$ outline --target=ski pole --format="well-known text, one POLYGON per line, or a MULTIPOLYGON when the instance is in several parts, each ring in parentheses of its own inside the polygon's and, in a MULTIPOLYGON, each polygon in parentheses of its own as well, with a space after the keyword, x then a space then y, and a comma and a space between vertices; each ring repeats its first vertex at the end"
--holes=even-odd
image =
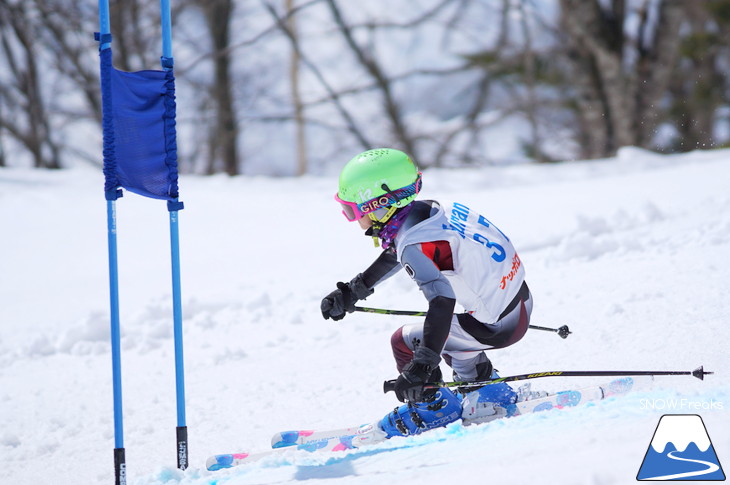
MULTIPOLYGON (((474 382, 470 381, 465 381, 434 383, 425 385, 423 389, 435 389, 443 387, 460 387, 464 386, 473 387, 481 387, 487 385, 503 382, 509 382, 546 377, 572 377, 615 376, 635 376, 690 375, 704 381, 704 376, 714 374, 714 372, 704 371, 703 365, 691 371, 553 371, 524 374, 502 377, 492 380, 478 381, 474 382)), ((384 381, 384 393, 394 391, 395 387, 395 380, 384 381)))
MULTIPOLYGON (((416 316, 426 316, 427 312, 419 311, 398 310, 374 308, 355 306, 355 311, 370 313, 393 315, 416 316)), ((558 328, 552 328, 533 325, 529 325, 529 328, 539 330, 553 332, 557 333, 561 338, 565 339, 568 335, 572 333, 567 325, 564 325, 558 328)))

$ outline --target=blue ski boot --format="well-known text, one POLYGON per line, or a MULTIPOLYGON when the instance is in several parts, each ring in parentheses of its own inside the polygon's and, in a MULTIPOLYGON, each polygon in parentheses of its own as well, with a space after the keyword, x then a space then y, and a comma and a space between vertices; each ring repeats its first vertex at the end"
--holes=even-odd
POLYGON ((407 403, 397 408, 379 421, 378 427, 384 431, 387 439, 396 436, 408 436, 422 433, 424 431, 445 426, 461 418, 461 403, 458 397, 448 388, 440 388, 426 401, 418 403, 407 403))

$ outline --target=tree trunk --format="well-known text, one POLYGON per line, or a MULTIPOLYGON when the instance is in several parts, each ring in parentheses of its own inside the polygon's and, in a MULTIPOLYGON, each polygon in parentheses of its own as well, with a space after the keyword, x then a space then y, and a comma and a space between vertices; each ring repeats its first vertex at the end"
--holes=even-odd
POLYGON ((721 56, 722 44, 727 45, 727 36, 724 41, 715 38, 714 31, 717 25, 708 10, 707 5, 693 2, 687 9, 687 15, 690 31, 682 40, 680 67, 677 74, 672 76, 669 87, 673 100, 671 111, 672 120, 678 132, 677 138, 669 148, 684 151, 712 147, 717 143, 714 136, 715 120, 719 108, 725 103, 725 87, 727 83, 725 74, 718 70, 718 66, 722 65, 721 56))
POLYGON ((239 133, 239 128, 236 116, 232 91, 230 44, 230 21, 233 9, 233 0, 207 0, 201 3, 204 8, 214 52, 214 84, 212 88, 212 96, 215 102, 216 114, 216 120, 210 142, 212 146, 211 153, 215 154, 214 158, 209 161, 209 167, 213 167, 219 158, 222 163, 224 171, 230 175, 237 175, 239 171, 239 166, 237 144, 239 133))
POLYGON ((0 119, 0 127, 4 128, 27 149, 33 160, 34 168, 60 168, 59 150, 53 139, 50 127, 48 111, 42 93, 38 72, 38 60, 36 38, 31 21, 31 15, 26 4, 11 5, 0 2, 0 36, 13 85, 9 90, 0 88, 4 95, 11 96, 10 92, 17 92, 21 99, 16 101, 18 113, 4 113, 4 117, 0 119), (14 42, 9 38, 12 33, 14 42))
POLYGON ((528 13, 522 1, 517 6, 520 16, 520 24, 525 43, 522 58, 527 94, 527 101, 525 111, 526 117, 530 126, 531 136, 528 144, 531 150, 533 159, 539 163, 544 163, 548 161, 542 149, 542 139, 540 127, 538 120, 538 111, 537 84, 535 72, 536 62, 535 52, 533 46, 532 34, 528 21, 528 13))
POLYGON ((654 133, 660 121, 660 101, 665 92, 677 59, 679 31, 683 6, 681 0, 664 0, 658 4, 658 19, 650 21, 648 9, 653 5, 646 1, 639 23, 638 33, 632 44, 624 28, 626 10, 624 0, 614 0, 603 4, 597 0, 561 0, 561 18, 577 83, 579 119, 586 121, 581 137, 586 141, 584 157, 612 156, 619 147, 630 145, 649 147, 654 133))
MULTIPOLYGON (((304 114, 304 107, 302 101, 300 90, 300 78, 299 73, 300 59, 299 50, 292 47, 290 61, 290 86, 294 115, 296 148, 297 168, 297 175, 304 175, 307 171, 308 167, 306 137, 304 114)), ((292 35, 297 39, 296 43, 298 44, 298 35, 296 25, 296 17, 292 15, 294 8, 294 0, 286 0, 286 9, 288 17, 288 28, 292 35)))
POLYGON ((637 145, 647 148, 651 146, 658 125, 663 121, 662 108, 662 99, 667 93, 668 88, 675 73, 675 69, 679 55, 680 37, 679 33, 680 27, 685 16, 687 4, 693 3, 680 0, 663 0, 659 6, 658 19, 652 33, 648 34, 650 39, 639 39, 639 59, 637 63, 636 109, 637 145))

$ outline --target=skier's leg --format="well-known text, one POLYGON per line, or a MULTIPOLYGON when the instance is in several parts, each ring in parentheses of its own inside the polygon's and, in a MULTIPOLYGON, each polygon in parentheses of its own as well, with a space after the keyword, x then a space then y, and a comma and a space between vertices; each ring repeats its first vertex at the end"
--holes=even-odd
POLYGON ((517 342, 524 336, 528 329, 533 305, 533 299, 525 284, 495 323, 485 323, 481 322, 468 313, 457 314, 459 331, 452 323, 451 332, 460 332, 471 337, 483 345, 483 348, 502 348, 507 347, 517 342))
POLYGON ((407 364, 413 359, 415 347, 421 341, 423 334, 423 324, 412 325, 404 326, 395 331, 391 337, 391 345, 396 364, 397 371, 400 373, 407 364), (412 331, 415 339, 414 341, 409 337, 412 331), (404 336, 404 330, 409 327, 409 329, 404 336))
MULTIPOLYGON (((464 362, 456 364, 459 369, 459 375, 466 378, 476 376, 479 372, 486 373, 486 356, 478 356, 482 350, 507 347, 519 341, 527 331, 533 304, 532 295, 524 282, 518 293, 495 323, 487 324, 479 321, 467 313, 453 315, 450 332, 443 351, 447 364, 452 366, 454 358, 464 362), (481 364, 483 368, 479 371, 475 368, 481 364)), ((391 336, 391 343, 398 371, 401 372, 404 366, 412 360, 415 347, 423 340, 423 323, 402 326, 391 336)))
POLYGON ((453 369, 454 373, 453 377, 455 381, 481 381, 490 379, 493 371, 493 367, 491 362, 484 351, 445 351, 443 356, 446 363, 453 369))
MULTIPOLYGON (((479 342, 462 328, 456 315, 452 319, 450 332, 443 351, 443 356, 446 363, 456 371, 463 380, 475 380, 479 378, 488 379, 491 374, 491 364, 482 350, 490 348, 490 346, 479 342)), ((396 363, 397 370, 401 372, 404 366, 412 360, 414 351, 423 339, 423 324, 413 324, 401 327, 391 336, 391 343, 396 363)))
MULTIPOLYGON (((498 377, 484 351, 493 348, 503 348, 520 340, 527 330, 532 307, 532 299, 525 285, 525 294, 516 297, 516 305, 504 313, 497 323, 489 325, 481 323, 468 314, 454 315, 449 335, 442 354, 446 362, 463 380, 485 380, 498 377)), ((437 410, 435 416, 429 414, 429 402, 416 404, 406 404, 385 416, 380 422, 365 426, 364 442, 370 439, 380 441, 395 436, 412 434, 448 424, 460 418, 447 413, 443 414, 437 410)), ((485 386, 464 396, 464 424, 487 421, 506 414, 506 407, 517 401, 517 393, 504 382, 485 386)), ((398 372, 412 359, 414 350, 423 339, 423 324, 401 326, 392 336, 391 342, 398 372)), ((445 406, 450 406, 452 401, 461 408, 460 400, 448 388, 441 388, 437 394, 445 406)))
MULTIPOLYGON (((417 324, 405 325, 394 332, 391 338, 391 344, 398 372, 401 372, 403 368, 412 360, 415 349, 423 341, 424 324, 417 324)), ((452 318, 450 333, 444 348, 444 354, 452 350, 474 351, 474 357, 483 349, 489 348, 489 346, 481 344, 462 329, 456 315, 452 318)), ((448 365, 451 365, 447 357, 445 356, 448 365)))
POLYGON ((492 369, 489 360, 483 352, 475 352, 475 350, 502 348, 512 345, 521 339, 528 329, 533 302, 529 291, 525 285, 524 290, 516 297, 513 305, 501 315, 499 320, 493 324, 483 324, 469 314, 459 314, 455 316, 456 322, 452 322, 450 334, 443 351, 445 360, 455 371, 457 380, 484 380, 490 378, 492 369))

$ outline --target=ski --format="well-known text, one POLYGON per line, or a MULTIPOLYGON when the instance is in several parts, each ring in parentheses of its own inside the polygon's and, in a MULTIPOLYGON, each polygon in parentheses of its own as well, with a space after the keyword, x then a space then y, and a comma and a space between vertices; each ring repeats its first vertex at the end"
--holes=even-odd
MULTIPOLYGON (((624 377, 601 385, 591 386, 579 389, 562 391, 544 396, 519 401, 506 407, 498 406, 488 402, 470 402, 470 392, 464 396, 462 418, 465 425, 486 423, 494 420, 550 410, 574 407, 587 402, 600 400, 625 394, 634 388, 636 378, 624 377)), ((206 460, 206 467, 210 472, 255 462, 273 456, 281 456, 298 450, 310 452, 333 452, 354 449, 353 439, 372 425, 363 425, 322 431, 306 430, 294 430, 275 433, 272 437, 271 443, 272 449, 255 453, 240 453, 213 455, 206 460)), ((382 441, 370 441, 369 444, 375 444, 382 441)))
POLYGON ((303 430, 284 431, 276 433, 272 436, 271 443, 271 447, 275 449, 277 448, 288 447, 314 441, 327 440, 331 438, 335 438, 353 436, 358 432, 359 426, 357 427, 351 427, 336 429, 325 431, 303 430))
POLYGON ((255 453, 239 453, 215 455, 208 458, 206 462, 206 468, 210 471, 215 471, 223 469, 251 463, 273 456, 288 454, 295 450, 300 450, 310 452, 331 452, 348 450, 353 448, 352 441, 353 435, 348 436, 344 436, 311 440, 304 443, 277 448, 255 453))
POLYGON ((561 391, 543 398, 531 399, 515 403, 516 411, 515 415, 526 414, 556 408, 573 407, 585 402, 600 400, 615 396, 623 395, 631 391, 634 387, 636 383, 636 378, 627 377, 615 379, 605 384, 583 388, 576 390, 561 391))
MULTIPOLYGON (((554 409, 560 409, 577 406, 585 402, 602 400, 609 397, 622 395, 627 393, 633 389, 636 379, 631 377, 624 378, 616 379, 604 384, 573 390, 560 391, 550 395, 520 401, 506 408, 499 409, 493 414, 488 416, 484 419, 469 418, 478 414, 480 410, 476 408, 486 403, 475 403, 472 408, 465 407, 471 405, 465 397, 463 416, 467 424, 479 424, 501 418, 511 417, 554 409)), ((275 433, 272 437, 272 448, 282 448, 302 445, 323 440, 331 440, 351 441, 353 436, 357 434, 360 427, 349 427, 336 429, 319 431, 307 430, 294 430, 275 433)))

